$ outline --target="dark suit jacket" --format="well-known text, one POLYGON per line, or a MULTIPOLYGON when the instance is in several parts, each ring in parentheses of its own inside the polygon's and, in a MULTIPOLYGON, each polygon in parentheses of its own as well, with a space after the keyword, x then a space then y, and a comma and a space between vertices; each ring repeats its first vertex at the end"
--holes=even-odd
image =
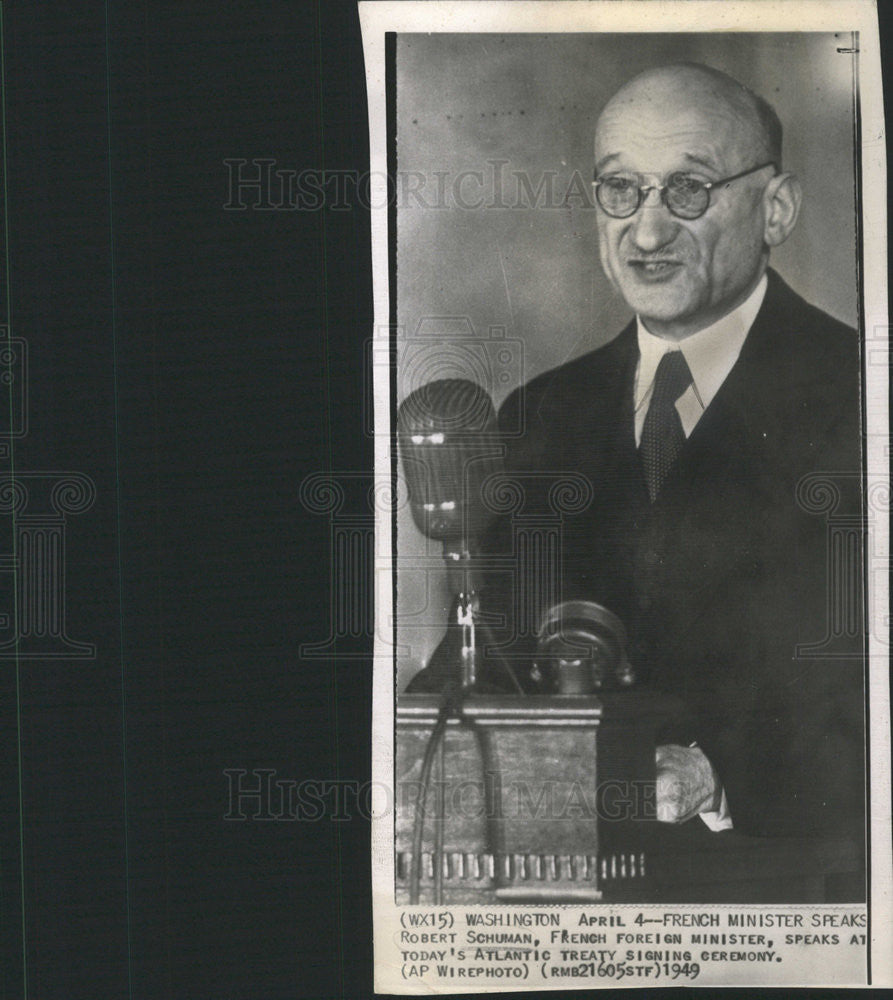
MULTIPOLYGON (((524 478, 526 516, 549 510, 549 486, 563 471, 583 474, 592 485, 592 501, 582 513, 564 516, 560 599, 589 598, 606 605, 627 624, 631 660, 650 686, 681 698, 685 714, 668 725, 661 739, 686 745, 696 740, 720 774, 736 828, 745 833, 787 835, 861 829, 864 787, 860 343, 855 332, 803 301, 771 270, 765 299, 736 364, 690 436, 653 505, 649 502, 634 438, 633 385, 638 353, 634 322, 608 345, 539 376, 508 398, 499 415, 503 429, 523 428, 521 436, 507 437, 509 472, 540 474, 524 478)), ((494 583, 483 604, 508 616, 502 639, 517 637, 516 604, 504 583, 494 583)), ((410 688, 429 691, 440 684, 449 654, 450 639, 410 688)), ((493 556, 509 557, 517 546, 504 519, 487 544, 493 556)), ((488 682, 504 687, 499 672, 489 666, 488 682)), ((535 594, 537 581, 520 582, 535 594)))

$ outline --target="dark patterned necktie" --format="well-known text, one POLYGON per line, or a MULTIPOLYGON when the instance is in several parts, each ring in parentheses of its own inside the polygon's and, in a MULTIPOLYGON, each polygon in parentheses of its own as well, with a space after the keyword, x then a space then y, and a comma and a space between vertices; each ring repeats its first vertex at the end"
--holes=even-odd
POLYGON ((644 422, 640 445, 640 453, 651 502, 655 501, 663 482, 685 441, 685 436, 675 403, 692 382, 691 373, 681 351, 671 351, 664 354, 657 368, 651 402, 644 422))

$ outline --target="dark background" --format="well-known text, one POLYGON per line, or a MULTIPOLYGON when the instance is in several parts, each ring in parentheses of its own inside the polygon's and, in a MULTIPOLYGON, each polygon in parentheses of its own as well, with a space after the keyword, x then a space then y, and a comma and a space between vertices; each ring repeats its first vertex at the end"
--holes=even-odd
MULTIPOLYGON (((340 468, 372 472, 371 440, 362 435, 362 345, 372 328, 369 216, 365 211, 227 211, 227 158, 273 157, 282 168, 368 169, 368 133, 361 43, 355 5, 346 2, 4 4, 10 305, 14 335, 28 341, 29 433, 14 443, 14 470, 74 470, 96 482, 96 502, 66 523, 67 625, 70 637, 97 645, 93 661, 0 661, 1 998, 20 997, 27 963, 28 996, 61 1000, 350 997, 371 993, 372 940, 368 825, 356 816, 344 822, 228 821, 228 768, 271 768, 283 779, 367 780, 370 768, 371 661, 302 660, 298 646, 327 638, 329 582, 328 519, 306 512, 297 492, 304 475, 340 468)), ((0 554, 11 551, 5 514, 0 554)))
MULTIPOLYGON (((300 643, 325 641, 330 595, 329 522, 300 503, 298 488, 306 474, 342 470, 372 475, 372 442, 364 433, 363 343, 373 327, 368 211, 227 211, 227 158, 271 157, 287 169, 368 170, 368 135, 361 41, 354 3, 181 2, 3 3, 7 219, 2 319, 28 344, 28 427, 0 472, 79 471, 96 483, 96 502, 66 522, 66 626, 72 639, 96 644, 95 660, 0 660, 0 998, 38 998, 257 999, 368 996, 372 974, 369 826, 353 808, 347 820, 228 822, 227 768, 270 768, 284 778, 366 782, 370 775, 371 661, 301 658, 300 643)), ((12 519, 0 517, 0 556, 11 552, 12 519)))

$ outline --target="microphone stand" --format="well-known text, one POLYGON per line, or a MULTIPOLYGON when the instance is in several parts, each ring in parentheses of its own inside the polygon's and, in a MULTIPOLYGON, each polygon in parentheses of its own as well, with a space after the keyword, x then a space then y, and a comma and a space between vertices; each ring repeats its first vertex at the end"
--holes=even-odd
POLYGON ((463 692, 471 692, 476 686, 479 679, 480 656, 478 650, 477 618, 480 611, 480 602, 477 591, 477 571, 473 563, 468 540, 464 537, 456 542, 444 541, 444 557, 447 574, 447 582, 450 592, 456 596, 456 623, 460 629, 461 652, 459 681, 463 692))
POLYGON ((460 539, 443 539, 443 552, 449 590, 456 598, 456 624, 461 630, 461 653, 458 683, 450 682, 446 689, 437 722, 429 738, 423 760, 421 779, 421 792, 414 819, 410 879, 410 904, 418 904, 420 892, 421 855, 423 819, 432 766, 437 753, 441 786, 434 818, 435 840, 433 856, 434 904, 441 905, 443 901, 443 885, 445 805, 443 784, 445 777, 445 739, 447 722, 452 715, 462 724, 469 724, 462 719, 462 704, 467 696, 473 692, 479 680, 478 617, 480 610, 477 580, 477 568, 474 564, 469 542, 464 533, 460 539))

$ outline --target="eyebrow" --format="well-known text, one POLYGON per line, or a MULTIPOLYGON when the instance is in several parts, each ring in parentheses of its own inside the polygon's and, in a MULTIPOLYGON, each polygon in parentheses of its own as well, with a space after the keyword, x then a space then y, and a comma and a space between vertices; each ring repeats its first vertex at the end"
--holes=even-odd
POLYGON ((701 157, 695 154, 685 153, 683 158, 687 161, 713 171, 717 171, 718 169, 715 163, 711 160, 707 158, 701 157))
POLYGON ((613 160, 619 159, 619 154, 611 153, 597 161, 595 165, 596 172, 599 174, 604 167, 613 160))

